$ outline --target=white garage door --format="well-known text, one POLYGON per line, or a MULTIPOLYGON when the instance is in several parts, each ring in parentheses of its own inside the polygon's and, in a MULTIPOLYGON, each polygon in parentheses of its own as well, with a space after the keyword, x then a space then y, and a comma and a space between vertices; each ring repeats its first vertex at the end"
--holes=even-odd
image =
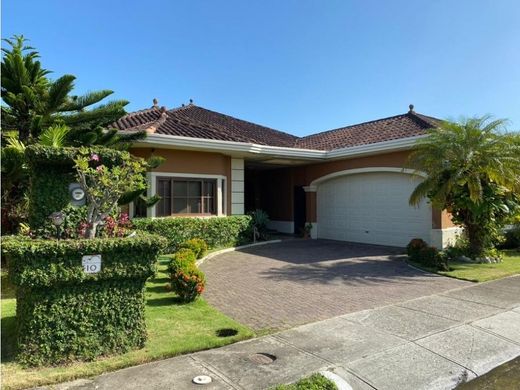
POLYGON ((403 247, 413 238, 419 237, 428 242, 430 238, 431 220, 431 209, 424 200, 419 207, 411 207, 408 203, 409 196, 419 181, 418 177, 402 173, 382 172, 353 174, 332 179, 320 184, 317 193, 317 207, 318 237, 329 239, 403 247))

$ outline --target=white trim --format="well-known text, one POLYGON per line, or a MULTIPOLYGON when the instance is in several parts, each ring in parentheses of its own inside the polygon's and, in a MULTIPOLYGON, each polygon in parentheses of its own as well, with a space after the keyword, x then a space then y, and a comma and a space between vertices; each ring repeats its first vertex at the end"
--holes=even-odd
POLYGON ((459 236, 462 234, 463 230, 461 227, 456 226, 452 227, 443 229, 431 229, 430 245, 431 245, 439 249, 444 249, 447 247, 455 244, 459 236))
POLYGON ((417 140, 426 137, 425 135, 403 138, 364 145, 349 147, 327 151, 323 150, 307 149, 262 145, 251 143, 216 140, 158 134, 149 134, 144 140, 134 143, 134 147, 163 147, 192 149, 203 151, 216 151, 221 152, 276 156, 286 158, 298 158, 316 160, 336 159, 355 156, 410 149, 414 146, 417 140))
POLYGON ((304 186, 303 189, 305 192, 317 192, 317 186, 309 185, 311 186, 304 186))
POLYGON ((240 215, 244 214, 244 187, 245 183, 244 178, 244 159, 240 158, 231 158, 231 165, 232 168, 231 173, 231 215, 240 215))
POLYGON ((392 167, 369 167, 365 168, 358 168, 339 171, 328 174, 320 177, 312 181, 308 187, 303 187, 308 189, 307 192, 315 192, 319 184, 325 181, 338 177, 355 174, 365 173, 382 172, 386 172, 399 173, 413 175, 425 178, 427 175, 424 173, 409 169, 404 168, 392 167))
POLYGON ((267 227, 270 229, 277 230, 278 232, 291 234, 294 233, 294 221, 271 220, 267 223, 267 227))
MULTIPOLYGON (((207 174, 191 174, 183 173, 161 172, 147 172, 147 178, 148 184, 147 196, 150 197, 156 193, 156 187, 157 177, 173 177, 190 178, 213 179, 217 179, 217 197, 216 201, 217 207, 217 216, 225 216, 227 211, 227 192, 222 185, 222 181, 227 179, 227 177, 223 175, 207 174), (224 195, 224 209, 222 209, 222 195, 224 195)), ((147 209, 147 217, 156 218, 156 205, 155 205, 147 209)), ((174 216, 183 216, 181 215, 171 215, 174 216)))

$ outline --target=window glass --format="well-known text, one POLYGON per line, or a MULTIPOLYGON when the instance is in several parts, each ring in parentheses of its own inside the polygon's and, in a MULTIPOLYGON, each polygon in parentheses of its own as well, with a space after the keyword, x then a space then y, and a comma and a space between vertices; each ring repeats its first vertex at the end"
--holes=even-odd
POLYGON ((200 197, 201 195, 201 186, 202 182, 189 182, 189 188, 188 195, 191 197, 200 197))
POLYGON ((188 196, 188 182, 186 181, 182 181, 174 180, 173 185, 174 190, 173 191, 174 197, 184 197, 188 196))
POLYGON ((168 216, 174 214, 216 214, 216 180, 192 179, 157 178, 157 193, 161 198, 156 207, 156 216, 168 216))
POLYGON ((188 213, 187 203, 186 198, 174 198, 173 201, 173 213, 176 214, 188 213))

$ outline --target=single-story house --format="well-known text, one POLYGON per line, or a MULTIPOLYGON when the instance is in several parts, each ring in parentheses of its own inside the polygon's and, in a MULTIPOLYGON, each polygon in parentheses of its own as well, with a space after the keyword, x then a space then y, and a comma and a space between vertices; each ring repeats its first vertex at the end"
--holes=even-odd
POLYGON ((148 138, 134 145, 131 151, 134 155, 146 158, 153 155, 165 157, 166 162, 149 174, 149 195, 157 193, 162 199, 155 207, 139 211, 131 207, 132 215, 146 213, 147 217, 240 215, 256 209, 265 210, 271 219, 271 228, 287 233, 299 233, 308 222, 312 224, 311 237, 404 247, 412 238, 419 237, 437 247, 445 247, 460 231, 451 221, 450 214, 433 209, 425 200, 418 208, 408 204, 409 195, 422 178, 406 167, 409 153, 417 139, 425 136, 426 130, 437 125, 438 119, 415 112, 413 106, 404 114, 299 137, 203 108, 192 103, 170 110, 158 106, 156 100, 151 108, 131 113, 117 121, 116 126, 122 132, 147 130, 148 138))

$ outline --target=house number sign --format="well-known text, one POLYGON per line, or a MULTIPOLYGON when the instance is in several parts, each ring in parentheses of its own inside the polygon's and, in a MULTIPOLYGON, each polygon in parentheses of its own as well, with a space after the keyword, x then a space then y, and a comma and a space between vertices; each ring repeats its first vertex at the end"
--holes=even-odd
POLYGON ((90 274, 96 273, 100 272, 101 268, 101 255, 87 255, 82 257, 82 265, 85 273, 90 274))

